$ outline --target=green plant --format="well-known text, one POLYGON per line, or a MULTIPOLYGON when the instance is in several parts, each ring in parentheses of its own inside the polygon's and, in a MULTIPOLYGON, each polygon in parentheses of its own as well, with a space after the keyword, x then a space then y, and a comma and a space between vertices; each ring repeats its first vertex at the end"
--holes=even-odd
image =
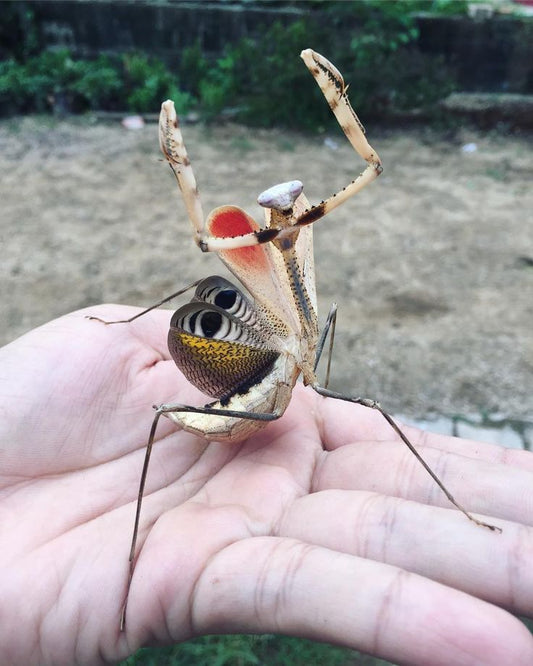
POLYGON ((82 99, 85 107, 92 108, 105 108, 114 107, 120 104, 120 95, 123 85, 118 67, 109 57, 99 56, 96 60, 86 61, 74 61, 74 67, 77 75, 71 86, 72 91, 82 99))
POLYGON ((267 634, 258 635, 207 636, 168 648, 150 649, 142 649, 119 666, 251 666, 268 664, 272 666, 311 666, 321 664, 332 666, 364 663, 370 666, 386 663, 372 659, 362 662, 354 661, 358 654, 350 650, 302 639, 267 634))
POLYGON ((454 87, 454 73, 447 68, 442 58, 420 54, 417 45, 419 34, 416 12, 423 10, 444 12, 446 8, 454 7, 454 11, 465 5, 461 0, 433 0, 427 3, 416 0, 405 0, 401 2, 382 2, 378 0, 366 0, 355 4, 350 2, 336 8, 330 7, 337 21, 347 24, 349 12, 356 12, 357 23, 349 40, 349 54, 342 68, 353 83, 350 92, 353 105, 364 115, 386 116, 391 112, 419 107, 425 108, 432 107, 436 101, 449 94, 454 87))
MULTIPOLYGON (((68 51, 46 51, 19 61, 15 56, 0 62, 0 113, 7 114, 29 109, 37 111, 53 110, 82 111, 90 108, 127 109, 139 113, 157 110, 165 97, 174 99, 178 112, 184 114, 196 101, 205 119, 213 118, 229 107, 236 119, 251 125, 282 126, 318 131, 334 123, 318 89, 296 55, 304 48, 313 47, 331 59, 345 75, 346 83, 351 83, 350 98, 362 117, 387 117, 399 110, 424 107, 434 112, 435 103, 454 88, 453 73, 441 59, 420 54, 417 48, 418 29, 415 12, 422 10, 443 13, 465 9, 463 0, 405 0, 401 2, 383 2, 379 0, 352 0, 344 2, 318 0, 307 4, 286 23, 277 22, 249 37, 227 46, 222 56, 212 62, 205 56, 198 41, 182 52, 175 75, 161 61, 138 52, 112 58, 102 56, 94 60, 75 60, 68 51)), ((27 53, 34 48, 36 29, 30 17, 27 43, 21 53, 27 53)), ((10 3, 12 22, 27 16, 10 3)))
POLYGON ((310 16, 286 25, 276 22, 257 40, 247 38, 227 47, 224 56, 218 60, 200 85, 200 99, 202 112, 206 110, 212 115, 229 106, 235 108, 237 119, 252 125, 270 126, 279 125, 313 129, 317 115, 327 119, 327 110, 318 105, 309 113, 310 107, 320 100, 320 95, 298 57, 299 52, 311 43, 319 43, 315 20, 310 16))
POLYGON ((96 61, 74 61, 67 49, 58 51, 44 51, 40 55, 29 58, 23 65, 11 59, 0 64, 0 111, 5 114, 21 111, 43 112, 51 108, 64 111, 80 111, 90 107, 103 106, 121 89, 120 76, 107 57, 101 56, 96 61))
POLYGON ((190 108, 192 101, 190 94, 181 90, 178 86, 176 78, 160 60, 138 53, 124 54, 123 59, 124 75, 126 87, 126 100, 128 108, 133 111, 140 112, 157 111, 163 100, 170 98, 174 100, 178 113, 184 113, 190 108))
POLYGON ((233 53, 229 50, 225 55, 217 60, 215 66, 209 69, 199 81, 198 88, 202 111, 207 118, 217 115, 224 107, 235 103, 235 96, 238 86, 236 81, 235 72, 237 64, 233 53))
POLYGON ((74 59, 67 49, 55 51, 49 50, 29 58, 23 63, 10 59, 0 63, 0 113, 4 115, 19 112, 43 112, 51 109, 63 112, 78 112, 96 108, 130 110, 135 112, 158 111, 162 100, 170 97, 175 101, 178 112, 185 113, 192 104, 192 95, 179 89, 176 79, 161 61, 139 54, 127 54, 121 59, 101 55, 95 59, 74 59))
POLYGON ((309 5, 307 11, 288 23, 276 22, 254 38, 246 38, 227 46, 224 55, 209 67, 197 44, 187 55, 194 69, 201 110, 209 119, 228 107, 233 108, 236 118, 248 124, 266 126, 280 125, 317 131, 331 123, 330 113, 296 55, 303 49, 312 45, 334 62, 344 72, 347 83, 352 83, 350 94, 353 104, 362 115, 386 116, 395 111, 421 107, 430 108, 454 88, 453 73, 440 58, 421 56, 416 46, 418 30, 414 9, 450 6, 459 4, 440 0, 424 4, 418 0, 396 3, 373 0, 360 0, 356 2, 316 2, 309 5))
POLYGON ((183 89, 197 99, 200 97, 200 84, 206 77, 211 67, 208 60, 204 54, 198 38, 192 46, 185 47, 179 59, 178 66, 178 75, 180 80, 183 84, 183 89))

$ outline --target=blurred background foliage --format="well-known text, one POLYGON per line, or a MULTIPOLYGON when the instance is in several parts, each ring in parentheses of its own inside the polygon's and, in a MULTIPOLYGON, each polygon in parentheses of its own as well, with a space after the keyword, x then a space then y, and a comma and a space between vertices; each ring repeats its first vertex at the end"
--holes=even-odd
MULTIPOLYGON (((81 59, 65 48, 44 51, 38 22, 30 3, 3 2, 0 26, 0 42, 3 59, 0 63, 0 115, 52 111, 60 113, 78 113, 90 110, 112 110, 136 113, 157 112, 161 101, 169 97, 174 99, 179 113, 194 111, 207 121, 225 114, 240 122, 267 127, 276 125, 317 131, 329 122, 329 109, 322 102, 318 88, 310 85, 309 74, 297 56, 302 49, 315 45, 343 72, 346 82, 351 82, 350 95, 353 104, 363 116, 371 110, 374 117, 385 117, 414 109, 437 113, 436 103, 457 86, 453 68, 440 56, 419 53, 416 14, 422 10, 443 15, 466 13, 467 5, 461 0, 405 0, 401 2, 382 2, 378 0, 326 1, 305 2, 305 12, 299 11, 291 21, 277 22, 233 43, 228 43, 219 58, 207 57, 199 41, 181 51, 175 70, 171 71, 163 61, 144 53, 132 52, 81 59)), ((303 3, 293 3, 301 11, 303 3)))
POLYGON ((393 666, 389 662, 347 649, 291 637, 268 634, 256 635, 208 636, 186 642, 177 646, 155 649, 142 649, 128 659, 122 662, 119 666, 320 666, 393 666))

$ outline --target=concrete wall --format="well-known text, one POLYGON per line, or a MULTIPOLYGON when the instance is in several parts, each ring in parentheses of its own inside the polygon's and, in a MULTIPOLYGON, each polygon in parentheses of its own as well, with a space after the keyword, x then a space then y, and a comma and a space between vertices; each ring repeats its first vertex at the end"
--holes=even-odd
POLYGON ((506 16, 495 16, 489 19, 478 21, 466 17, 426 18, 419 18, 420 31, 419 46, 422 52, 443 54, 447 60, 455 65, 460 85, 464 90, 471 91, 533 93, 533 17, 525 19, 517 19, 506 16))

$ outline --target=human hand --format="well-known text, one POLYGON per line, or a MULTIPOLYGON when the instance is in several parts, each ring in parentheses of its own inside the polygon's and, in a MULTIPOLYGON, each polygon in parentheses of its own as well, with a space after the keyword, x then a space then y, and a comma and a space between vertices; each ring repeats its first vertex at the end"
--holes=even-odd
POLYGON ((170 313, 157 310, 128 325, 106 326, 83 318, 86 313, 112 319, 131 316, 137 309, 103 305, 67 315, 31 332, 0 350, 0 468, 2 472, 0 490, 0 664, 98 664, 120 660, 144 644, 178 642, 206 633, 243 632, 291 634, 353 647, 406 665, 533 664, 533 637, 518 620, 496 606, 524 615, 533 615, 533 457, 530 453, 405 429, 420 452, 462 504, 503 529, 502 535, 476 526, 456 511, 379 414, 370 409, 324 398, 298 385, 286 415, 243 444, 207 443, 161 419, 147 480, 125 632, 118 631, 128 576, 128 554, 139 479, 154 403, 175 401, 202 405, 206 400, 183 379, 164 347, 170 313))

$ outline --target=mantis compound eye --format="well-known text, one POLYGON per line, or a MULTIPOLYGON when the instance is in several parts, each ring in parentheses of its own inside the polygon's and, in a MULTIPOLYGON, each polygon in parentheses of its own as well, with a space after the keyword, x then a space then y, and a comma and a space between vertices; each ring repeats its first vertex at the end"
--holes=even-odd
POLYGON ((261 206, 281 211, 287 211, 292 209, 296 200, 303 190, 303 186, 302 182, 298 180, 294 180, 273 186, 260 194, 257 200, 261 206))

